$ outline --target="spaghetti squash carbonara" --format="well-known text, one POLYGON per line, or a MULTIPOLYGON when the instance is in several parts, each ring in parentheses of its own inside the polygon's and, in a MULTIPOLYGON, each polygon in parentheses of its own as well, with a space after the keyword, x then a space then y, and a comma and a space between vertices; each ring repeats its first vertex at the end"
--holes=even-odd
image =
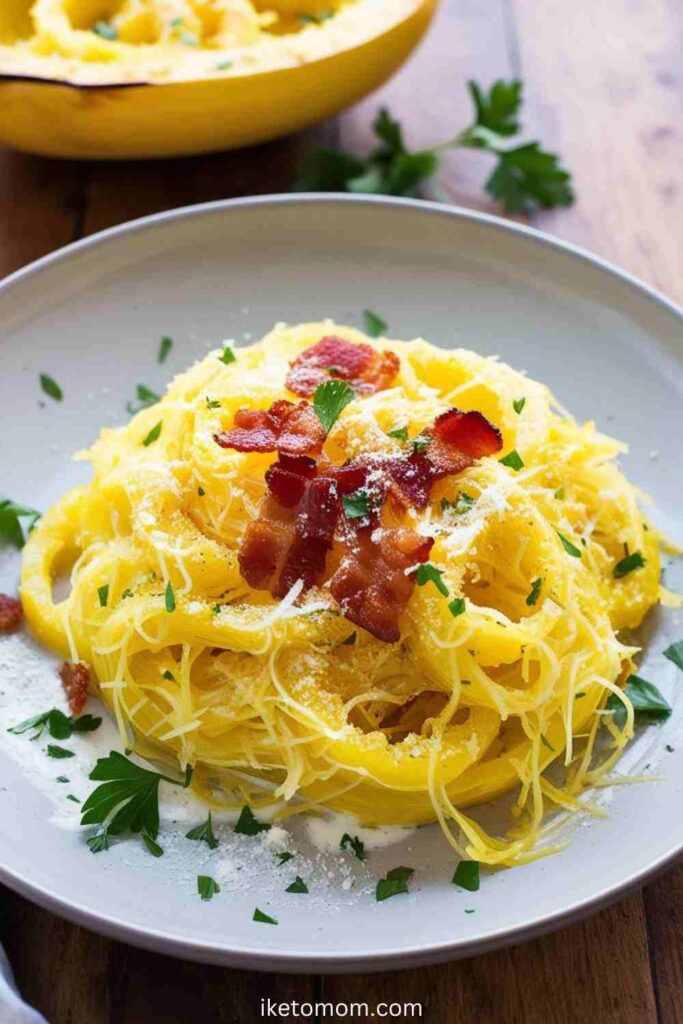
POLYGON ((118 429, 105 429, 88 453, 93 481, 66 494, 39 522, 25 547, 21 593, 28 621, 39 638, 71 661, 89 666, 94 686, 116 717, 124 743, 145 756, 194 766, 193 787, 209 806, 271 808, 281 817, 324 807, 354 814, 364 826, 439 822, 456 851, 486 864, 513 865, 534 857, 550 809, 586 807, 580 796, 612 767, 633 731, 633 708, 622 690, 637 650, 619 637, 660 600, 659 536, 643 517, 635 491, 615 462, 623 446, 558 409, 547 389, 498 361, 462 349, 444 351, 424 341, 371 340, 356 330, 327 322, 278 327, 251 348, 215 350, 172 382, 163 398, 118 429), (515 826, 507 835, 489 835, 466 810, 509 790, 516 790, 515 826), (603 708, 614 693, 627 710, 621 728, 603 708), (69 596, 57 601, 52 582, 65 574, 72 578, 69 596))

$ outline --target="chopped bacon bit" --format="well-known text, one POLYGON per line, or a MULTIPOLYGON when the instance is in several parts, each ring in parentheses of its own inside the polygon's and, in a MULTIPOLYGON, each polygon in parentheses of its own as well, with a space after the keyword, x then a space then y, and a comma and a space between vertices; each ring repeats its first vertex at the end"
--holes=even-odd
POLYGON ((73 715, 81 714, 86 704, 90 682, 90 671, 84 663, 75 663, 65 662, 60 669, 59 674, 68 699, 70 709, 73 715))
POLYGON ((20 601, 4 594, 0 594, 0 634, 9 634, 14 632, 19 628, 22 618, 22 607, 20 601))
POLYGON ((356 344, 335 336, 327 336, 302 352, 293 362, 286 381, 287 388, 303 398, 312 396, 320 384, 333 377, 347 381, 359 395, 370 395, 390 386, 401 366, 397 356, 389 351, 378 352, 369 345, 362 343, 356 344))
POLYGON ((316 462, 312 459, 305 457, 296 457, 280 454, 277 462, 271 465, 267 471, 265 477, 269 490, 285 508, 291 508, 298 504, 302 497, 308 480, 312 479, 316 474, 316 462))
POLYGON ((268 410, 252 410, 244 408, 236 412, 234 429, 214 435, 215 442, 224 448, 230 448, 243 452, 258 452, 263 453, 277 451, 294 456, 319 454, 325 438, 324 430, 313 408, 305 401, 296 405, 284 399, 272 404, 268 410))
MULTIPOLYGON (((451 408, 436 418, 432 430, 427 432, 435 438, 428 450, 429 457, 435 462, 444 448, 452 452, 460 452, 471 460, 475 460, 497 453, 502 447, 502 439, 500 431, 495 427, 478 411, 463 412, 455 408, 451 408)), ((446 473, 458 472, 458 470, 447 470, 446 473)))
POLYGON ((373 542, 374 531, 359 531, 356 542, 346 554, 330 582, 331 593, 339 603, 345 617, 384 642, 393 643, 400 640, 399 617, 407 605, 414 587, 414 575, 406 572, 411 566, 427 561, 434 539, 422 537, 411 528, 399 527, 392 529, 383 529, 377 543, 373 542))

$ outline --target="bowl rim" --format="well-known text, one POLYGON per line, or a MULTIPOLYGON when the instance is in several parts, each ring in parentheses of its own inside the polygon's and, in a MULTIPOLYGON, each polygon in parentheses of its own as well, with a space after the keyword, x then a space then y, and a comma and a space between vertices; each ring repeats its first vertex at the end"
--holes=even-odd
MULTIPOLYGON (((120 919, 104 916, 85 904, 69 901, 53 894, 47 887, 26 880, 0 863, 0 882, 46 909, 80 925, 114 939, 171 956, 251 970, 303 973, 346 973, 396 969, 442 962, 482 953, 531 939, 606 907, 634 891, 682 856, 683 843, 673 846, 636 874, 534 921, 511 926, 480 939, 457 940, 397 948, 372 953, 314 953, 268 950, 243 944, 237 947, 170 936, 151 927, 140 928, 120 919)), ((8 275, 0 283, 0 297, 13 286, 84 251, 93 250, 113 239, 175 222, 233 210, 280 206, 363 205, 415 212, 488 227, 569 256, 618 280, 677 320, 683 329, 683 308, 634 275, 586 249, 533 228, 487 213, 423 200, 338 193, 277 193, 187 205, 119 224, 59 248, 8 275)))

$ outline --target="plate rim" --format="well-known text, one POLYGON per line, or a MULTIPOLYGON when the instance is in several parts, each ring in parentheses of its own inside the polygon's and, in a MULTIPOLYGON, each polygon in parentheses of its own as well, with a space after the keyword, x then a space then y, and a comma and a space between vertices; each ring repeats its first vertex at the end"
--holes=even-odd
MULTIPOLYGON (((284 950, 270 950, 241 943, 239 947, 168 935, 149 926, 132 925, 124 920, 102 915, 85 904, 72 902, 0 864, 0 882, 44 908, 91 930, 140 947, 173 956, 244 969, 304 973, 366 972, 443 962, 486 952, 540 936, 616 902, 677 861, 683 854, 683 840, 632 876, 540 918, 496 931, 481 939, 457 939, 369 953, 307 953, 284 950)), ((415 212, 486 226, 569 256, 622 282, 644 300, 648 300, 683 324, 683 308, 658 290, 609 260, 579 246, 530 227, 484 212, 423 200, 338 193, 310 193, 304 192, 242 197, 188 205, 131 220, 103 230, 58 248, 8 275, 0 281, 0 300, 12 287, 89 249, 96 249, 113 239, 175 222, 218 213, 262 207, 328 205, 363 205, 415 212)))

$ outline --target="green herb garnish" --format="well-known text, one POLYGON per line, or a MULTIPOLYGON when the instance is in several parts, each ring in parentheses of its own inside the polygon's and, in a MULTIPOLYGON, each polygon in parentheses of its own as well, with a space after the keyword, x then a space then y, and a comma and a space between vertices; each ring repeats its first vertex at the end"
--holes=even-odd
POLYGON ((11 544, 19 549, 23 548, 25 541, 25 535, 31 531, 41 516, 40 512, 29 507, 20 505, 7 498, 0 502, 0 541, 11 544), (27 522, 23 527, 21 522, 24 518, 27 522))
POLYGON ((89 796, 82 809, 81 825, 100 825, 97 831, 87 842, 93 852, 108 848, 108 836, 121 834, 127 831, 135 834, 144 832, 155 841, 159 830, 158 790, 161 781, 185 788, 189 785, 192 773, 190 767, 186 768, 184 780, 178 780, 143 768, 120 753, 113 750, 108 757, 98 759, 88 778, 101 783, 89 796))
POLYGON ((679 641, 674 643, 673 643, 666 648, 663 653, 665 657, 676 665, 679 669, 683 670, 683 641, 679 641))
POLYGON ((526 398, 524 397, 522 398, 513 400, 513 409, 518 415, 521 414, 526 402, 526 398))
POLYGON ((145 447, 147 447, 158 440, 161 434, 163 423, 163 421, 159 421, 149 432, 142 442, 145 447))
POLYGON ((313 403, 314 410, 326 434, 327 435, 343 410, 355 397, 354 391, 345 381, 337 380, 329 380, 319 385, 315 393, 313 403))
POLYGON ((70 758, 75 756, 74 752, 55 744, 48 744, 47 749, 47 754, 50 758, 59 759, 63 759, 70 758))
POLYGON ((219 62, 216 66, 216 70, 222 71, 231 68, 235 62, 231 59, 227 59, 219 62))
POLYGON ((643 556, 640 552, 636 551, 626 555, 614 565, 613 574, 614 578, 622 578, 636 569, 641 568, 645 565, 645 560, 643 556))
POLYGON ((127 403, 126 408, 129 414, 133 415, 145 408, 152 406, 161 400, 161 396, 143 384, 138 384, 136 388, 137 404, 130 402, 127 403))
POLYGON ((81 803, 80 799, 75 796, 74 794, 68 794, 66 798, 70 801, 79 804, 81 803))
POLYGON ((526 605, 531 607, 537 603, 543 584, 543 578, 538 578, 533 581, 530 592, 526 598, 526 605))
POLYGON ((168 336, 163 336, 160 341, 158 356, 158 361, 161 365, 165 362, 173 346, 173 339, 168 336))
POLYGON ((387 432, 387 436, 393 438, 402 442, 408 442, 408 427, 406 424, 405 426, 393 429, 387 432))
POLYGON ((432 582, 443 596, 449 597, 449 590, 446 584, 442 579, 443 570, 439 569, 431 563, 427 562, 419 566, 416 573, 416 581, 419 586, 423 586, 429 582, 432 582))
POLYGON ((97 21, 92 28, 92 32, 102 38, 108 41, 115 41, 118 37, 118 32, 116 27, 105 21, 97 21))
POLYGON ((169 681, 175 681, 175 678, 170 670, 166 669, 162 674, 162 678, 163 678, 169 681))
POLYGON ((370 337, 375 338, 384 335, 389 325, 381 316, 366 308, 363 312, 363 316, 365 331, 370 337))
POLYGON ((357 635, 356 631, 352 631, 342 642, 342 645, 350 646, 354 645, 356 641, 357 635))
POLYGON ((236 356, 234 351, 230 344, 226 343, 224 347, 223 351, 219 358, 224 364, 228 365, 236 361, 236 356))
POLYGON ((293 859, 294 855, 290 852, 286 851, 284 851, 277 853, 278 866, 281 866, 293 859))
POLYGON ((203 901, 210 901, 214 896, 220 892, 220 887, 218 884, 212 877, 201 875, 197 877, 197 887, 198 893, 203 901))
POLYGON ((564 487, 559 487, 554 493, 555 499, 560 500, 564 500, 565 496, 565 492, 564 487))
POLYGON ((415 437, 410 442, 413 452, 417 454, 425 452, 432 442, 432 437, 429 435, 421 433, 415 437))
POLYGON ((206 403, 207 409, 212 410, 217 409, 221 407, 221 403, 219 400, 211 399, 206 395, 206 403))
POLYGON ((458 496, 457 500, 453 502, 446 498, 441 498, 441 508, 443 512, 452 511, 459 515, 467 513, 471 509, 475 502, 474 498, 462 490, 458 496))
POLYGON ((334 10, 317 13, 301 13, 298 17, 298 21, 302 24, 320 24, 334 17, 334 10))
POLYGON ((301 877, 297 875, 295 881, 288 886, 285 891, 289 893, 295 893, 308 894, 309 891, 307 885, 301 877))
POLYGON ((550 751, 554 752, 554 748, 547 738, 541 734, 540 739, 541 743, 550 751))
POLYGON ((498 80, 487 93, 471 80, 468 85, 475 110, 473 123, 443 144, 426 150, 411 151, 406 148, 400 123, 393 119, 386 108, 381 109, 372 127, 380 143, 366 158, 330 148, 315 149, 302 161, 295 187, 302 191, 341 191, 419 197, 421 185, 437 173, 443 153, 448 149, 465 148, 486 151, 496 158, 496 166, 484 185, 485 190, 502 204, 507 212, 531 212, 537 209, 571 205, 574 200, 570 174, 562 168, 556 155, 543 150, 537 141, 511 146, 512 137, 520 131, 517 118, 522 102, 522 82, 498 80))
POLYGON ((517 472, 521 470, 524 466, 524 462, 515 448, 509 454, 499 460, 501 464, 512 469, 517 472))
POLYGON ((349 495, 342 496, 342 503, 346 517, 350 519, 367 517, 375 510, 376 506, 373 502, 369 493, 365 488, 360 488, 359 490, 349 495))
POLYGON ((344 833, 340 842, 340 849, 344 850, 350 847, 358 860, 363 862, 365 859, 365 853, 364 842, 357 836, 352 836, 348 833, 344 833))
POLYGON ((81 733, 94 731, 102 724, 102 718, 87 714, 76 718, 66 715, 58 709, 53 709, 34 716, 7 730, 12 734, 20 735, 32 729, 36 731, 31 740, 38 740, 46 728, 52 738, 62 740, 71 738, 73 732, 81 733))
POLYGON ((272 826, 268 823, 264 823, 257 820, 249 806, 245 805, 242 809, 234 830, 237 833, 250 836, 256 835, 261 832, 268 831, 272 826))
POLYGON ((414 869, 407 867, 398 867, 389 871, 385 878, 379 880, 376 887, 376 900, 380 902, 399 894, 408 892, 408 882, 414 873, 414 869))
POLYGON ((148 851, 154 856, 158 858, 164 854, 164 850, 148 832, 144 828, 141 832, 141 837, 148 851))
POLYGON ((64 396, 63 392, 61 388, 54 378, 47 374, 41 373, 39 378, 41 387, 44 393, 56 401, 62 401, 64 396))
POLYGON ((478 861, 471 861, 461 860, 457 866, 451 880, 453 884, 472 892, 480 890, 480 866, 478 861))
POLYGON ((165 591, 165 608, 167 613, 173 613, 176 608, 176 602, 174 592, 171 583, 169 579, 165 591))
POLYGON ((106 607, 108 602, 109 587, 108 583, 104 585, 99 587, 98 590, 98 595, 100 607, 106 607))
POLYGON ((462 597, 456 597, 450 602, 448 606, 451 613, 455 618, 463 614, 466 610, 466 599, 462 597))
POLYGON ((255 922, 273 925, 278 925, 278 921, 263 912, 258 908, 255 908, 252 920, 255 922))
POLYGON ((210 811, 207 820, 203 823, 197 826, 186 833, 186 838, 196 841, 202 841, 206 843, 210 849, 216 849, 219 845, 212 828, 212 816, 210 811))
MULTIPOLYGON (((657 688, 649 682, 634 674, 628 678, 624 691, 625 695, 630 699, 636 717, 641 716, 656 719, 668 718, 672 712, 672 708, 657 688)), ((607 710, 613 711, 612 719, 619 728, 623 728, 626 721, 627 713, 624 704, 614 692, 609 698, 605 706, 607 710)))
POLYGON ((580 558, 581 556, 581 551, 567 538, 559 531, 556 532, 566 552, 573 557, 580 558))

